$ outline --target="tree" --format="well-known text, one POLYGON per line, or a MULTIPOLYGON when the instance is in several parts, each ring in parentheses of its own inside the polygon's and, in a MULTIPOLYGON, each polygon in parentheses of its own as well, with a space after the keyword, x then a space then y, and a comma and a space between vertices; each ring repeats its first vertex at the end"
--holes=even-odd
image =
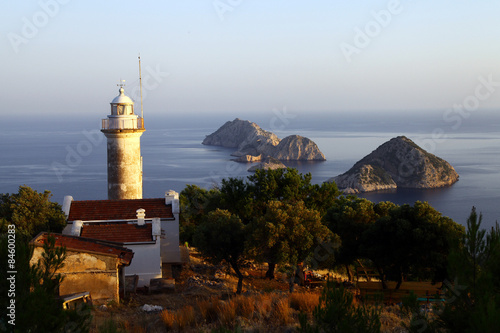
MULTIPOLYGON (((288 265, 293 268, 296 268, 298 263, 303 261, 307 258, 314 248, 324 241, 330 240, 333 236, 331 232, 322 224, 319 212, 307 208, 302 201, 297 202, 293 205, 288 203, 277 201, 268 201, 265 206, 265 210, 263 215, 256 218, 251 225, 252 233, 249 242, 249 246, 254 257, 260 257, 272 264, 281 264, 288 265)), ((293 278, 290 287, 293 288, 293 278)))
MULTIPOLYGON (((208 191, 193 185, 188 185, 181 193, 181 205, 183 212, 181 219, 181 240, 190 242, 195 231, 202 221, 205 215, 217 208, 228 211, 240 218, 243 224, 248 225, 256 218, 261 217, 265 212, 270 201, 281 201, 292 205, 301 202, 306 208, 315 210, 322 216, 340 193, 334 183, 311 184, 311 174, 302 175, 295 169, 265 170, 258 170, 255 174, 248 176, 246 181, 241 178, 233 178, 223 179, 218 187, 208 191)), ((276 264, 275 260, 268 262, 269 266, 266 276, 273 277, 276 264)), ((264 258, 256 258, 261 260, 264 258)))
MULTIPOLYGON (((324 183, 320 185, 311 184, 312 177, 310 173, 303 175, 293 168, 286 169, 266 170, 258 170, 252 175, 248 177, 249 187, 253 197, 253 212, 256 217, 262 216, 263 212, 266 212, 269 202, 278 201, 293 205, 302 201, 303 207, 317 211, 322 217, 327 210, 340 194, 335 183, 324 183)), ((271 259, 268 262, 268 269, 265 276, 269 278, 274 278, 274 272, 277 261, 270 256, 266 256, 271 259)))
POLYGON ((338 189, 335 182, 323 182, 321 185, 315 184, 309 186, 308 194, 304 201, 307 208, 313 209, 319 212, 321 216, 324 216, 328 210, 337 200, 341 193, 338 189))
POLYGON ((180 194, 180 206, 182 213, 180 216, 180 240, 183 242, 192 242, 194 233, 195 233, 197 227, 202 223, 205 216, 210 212, 216 209, 220 200, 220 192, 216 189, 207 190, 194 185, 187 185, 185 189, 180 194))
POLYGON ((231 266, 238 277, 237 294, 241 293, 242 287, 243 276, 239 268, 241 262, 244 258, 245 244, 247 235, 246 228, 239 218, 226 210, 217 209, 208 214, 204 222, 199 225, 193 237, 194 244, 202 254, 210 259, 213 263, 219 263, 223 260, 227 261, 231 266))
POLYGON ((324 217, 323 222, 331 231, 339 236, 342 244, 336 256, 335 265, 344 265, 348 276, 350 282, 352 278, 349 266, 362 256, 359 249, 362 234, 371 224, 375 223, 378 216, 375 212, 373 203, 369 200, 352 196, 343 196, 336 200, 333 204, 324 217))
POLYGON ((372 260, 379 272, 385 287, 385 278, 397 281, 396 290, 400 286, 403 280, 409 277, 424 279, 443 280, 446 276, 447 260, 453 240, 459 239, 463 234, 464 228, 449 218, 443 216, 428 204, 417 201, 413 206, 408 205, 396 206, 388 209, 388 215, 380 217, 362 235, 360 251, 362 255, 372 260))
MULTIPOLYGON (((63 267, 66 256, 65 248, 55 246, 55 238, 49 235, 44 245, 41 259, 36 263, 30 266, 30 261, 33 255, 33 247, 29 242, 30 237, 22 233, 16 233, 16 239, 15 268, 17 272, 15 279, 15 291, 16 309, 15 326, 16 332, 88 332, 91 319, 90 309, 85 307, 74 311, 62 309, 62 302, 58 297, 58 288, 64 277, 56 271, 63 267)), ((0 256, 3 260, 8 257, 5 252, 7 248, 8 238, 3 234, 0 238, 0 256)), ((8 288, 6 270, 3 270, 0 274, 1 279, 0 284, 2 291, 2 295, 7 295, 8 288)), ((2 313, 0 327, 10 320, 2 313)), ((9 300, 3 296, 1 302, 2 308, 9 300)))
POLYGON ((249 181, 256 201, 261 203, 265 203, 271 201, 304 201, 307 195, 307 191, 312 177, 310 173, 303 175, 298 173, 297 169, 289 168, 285 169, 266 170, 262 169, 258 169, 253 175, 248 176, 249 181))
POLYGON ((439 317, 440 326, 452 332, 496 332, 500 331, 500 283, 500 228, 497 222, 489 231, 481 229, 482 215, 477 213, 474 206, 467 221, 467 231, 454 246, 449 259, 449 271, 454 280, 454 284, 448 283, 446 301, 439 317))
POLYGON ((0 220, 15 225, 17 231, 25 233, 33 237, 42 231, 61 232, 66 224, 66 217, 60 205, 50 201, 51 195, 50 191, 44 191, 44 193, 40 193, 25 185, 19 187, 19 192, 14 194, 2 194, 0 197, 0 220))
POLYGON ((248 224, 253 219, 254 205, 254 200, 249 183, 240 178, 230 178, 226 179, 222 179, 220 187, 219 186, 220 198, 218 208, 228 210, 233 214, 238 215, 244 224, 248 224))
POLYGON ((249 187, 253 194, 254 200, 257 203, 264 204, 270 201, 280 201, 292 203, 300 201, 304 201, 305 207, 315 209, 323 215, 340 194, 335 183, 322 183, 321 185, 311 184, 312 175, 309 173, 305 175, 301 174, 295 168, 286 168, 288 169, 265 170, 261 169, 257 170, 254 174, 248 177, 249 187))

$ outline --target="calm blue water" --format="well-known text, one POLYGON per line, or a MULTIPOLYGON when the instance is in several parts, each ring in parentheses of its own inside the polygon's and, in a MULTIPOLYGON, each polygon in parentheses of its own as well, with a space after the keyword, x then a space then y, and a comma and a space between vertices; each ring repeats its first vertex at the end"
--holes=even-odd
MULTIPOLYGON (((473 205, 483 214, 483 226, 491 226, 500 216, 500 116, 495 112, 477 113, 466 119, 456 128, 442 120, 441 112, 427 113, 395 114, 367 112, 361 115, 337 114, 324 115, 294 114, 288 118, 276 117, 276 113, 253 115, 239 118, 252 120, 267 130, 272 130, 281 138, 291 134, 307 136, 316 142, 327 158, 326 162, 294 163, 287 164, 303 173, 311 172, 314 183, 320 183, 347 170, 357 161, 386 141, 398 135, 405 135, 429 151, 449 161, 460 175, 460 181, 448 188, 428 190, 400 190, 389 192, 366 193, 362 196, 375 202, 389 200, 400 204, 426 200, 437 209, 463 225, 473 205)), ((0 124, 0 193, 17 192, 19 185, 25 184, 39 191, 50 190, 53 194, 53 200, 61 203, 65 195, 71 195, 77 200, 106 199, 106 144, 104 136, 99 132, 100 120, 96 119, 67 119, 58 123, 44 121, 22 122, 16 119, 0 124)), ((172 189, 180 191, 189 183, 208 188, 228 177, 245 177, 250 174, 245 170, 250 166, 230 161, 232 149, 201 145, 203 138, 214 131, 226 121, 236 117, 219 116, 164 119, 151 116, 146 123, 147 130, 142 137, 142 152, 144 163, 144 197, 162 197, 165 191, 172 189)))

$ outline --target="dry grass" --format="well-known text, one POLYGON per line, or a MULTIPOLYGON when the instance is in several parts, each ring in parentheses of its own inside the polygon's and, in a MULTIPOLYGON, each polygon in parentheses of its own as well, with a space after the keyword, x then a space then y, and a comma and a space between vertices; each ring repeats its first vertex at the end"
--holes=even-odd
POLYGON ((273 308, 272 315, 272 317, 276 320, 278 324, 282 326, 290 324, 293 320, 292 315, 291 317, 292 312, 289 304, 289 300, 286 298, 281 298, 276 300, 275 299, 275 304, 273 308))
POLYGON ((189 305, 185 306, 177 311, 176 316, 176 320, 178 329, 181 330, 185 329, 185 328, 194 326, 196 324, 196 320, 195 311, 193 307, 189 305))
POLYGON ((176 313, 172 311, 166 310, 165 310, 160 313, 160 316, 167 330, 171 330, 175 328, 176 317, 176 313))
POLYGON ((232 301, 228 301, 228 302, 221 303, 219 306, 219 320, 220 324, 224 327, 233 327, 234 324, 236 320, 236 309, 233 302, 232 301))
MULTIPOLYGON (((176 294, 140 294, 131 295, 131 300, 125 307, 96 312, 97 316, 92 333, 98 333, 104 319, 113 316, 119 329, 135 333, 149 332, 154 333, 175 331, 180 332, 215 332, 222 328, 231 331, 238 327, 245 332, 280 332, 297 330, 299 326, 298 318, 300 313, 305 313, 311 318, 313 310, 319 303, 320 290, 308 289, 297 286, 296 293, 288 294, 288 281, 277 279, 271 280, 263 278, 264 270, 258 271, 254 269, 244 281, 244 288, 248 290, 251 295, 233 295, 237 281, 236 277, 229 275, 223 279, 224 288, 215 288, 205 285, 193 285, 186 282, 189 277, 195 275, 211 275, 200 268, 192 269, 188 267, 182 271, 176 287, 176 294), (158 314, 153 313, 149 314, 138 313, 137 308, 143 304, 155 304, 163 306, 165 310, 158 314)), ((381 315, 382 333, 398 333, 403 332, 402 318, 397 307, 392 308, 384 307, 381 315)), ((203 267, 202 262, 198 260, 197 265, 203 267)), ((356 304, 361 303, 354 298, 356 304)))
POLYGON ((197 300, 196 304, 201 315, 205 322, 209 323, 214 322, 218 319, 218 314, 219 298, 215 296, 213 296, 208 299, 202 300, 197 300))
POLYGON ((264 320, 269 318, 273 307, 273 296, 270 294, 262 294, 264 295, 260 295, 253 297, 255 305, 257 311, 256 312, 259 318, 259 320, 264 320))
POLYGON ((319 294, 307 293, 294 293, 289 296, 290 303, 290 307, 300 312, 308 313, 312 313, 314 309, 319 303, 319 294))
POLYGON ((196 322, 196 317, 194 308, 191 306, 185 306, 176 311, 163 310, 160 314, 160 316, 167 330, 171 330, 175 329, 181 331, 185 330, 186 328, 195 326, 196 322))
POLYGON ((248 297, 240 295, 232 299, 232 303, 233 303, 236 310, 236 314, 239 316, 252 320, 253 318, 256 305, 256 301, 255 297, 248 297))

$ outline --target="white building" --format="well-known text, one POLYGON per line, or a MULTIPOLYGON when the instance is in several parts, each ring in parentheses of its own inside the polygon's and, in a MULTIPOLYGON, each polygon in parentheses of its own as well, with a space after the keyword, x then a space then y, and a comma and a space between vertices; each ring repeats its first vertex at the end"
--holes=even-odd
POLYGON ((76 201, 70 196, 65 197, 63 207, 68 223, 64 230, 63 234, 101 240, 114 243, 134 251, 134 259, 130 266, 125 268, 125 276, 139 275, 139 287, 149 285, 150 278, 162 278, 162 264, 181 264, 179 245, 179 203, 178 194, 173 191, 168 191, 164 198, 150 199, 104 200, 96 200, 76 201))

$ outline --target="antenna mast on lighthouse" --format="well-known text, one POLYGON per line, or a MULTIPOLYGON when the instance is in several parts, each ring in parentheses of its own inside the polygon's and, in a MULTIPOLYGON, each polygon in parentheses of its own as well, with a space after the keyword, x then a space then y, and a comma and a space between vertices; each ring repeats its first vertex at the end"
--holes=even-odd
POLYGON ((140 90, 141 108, 141 117, 143 120, 144 122, 143 115, 143 105, 142 88, 142 83, 141 66, 141 60, 140 53, 138 57, 139 61, 139 78, 140 90))

